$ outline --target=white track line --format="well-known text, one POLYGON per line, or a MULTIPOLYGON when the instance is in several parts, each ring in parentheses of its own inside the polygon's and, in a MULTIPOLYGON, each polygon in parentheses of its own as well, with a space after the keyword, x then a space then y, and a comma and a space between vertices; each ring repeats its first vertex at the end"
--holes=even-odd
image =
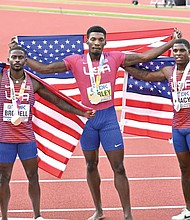
MULTIPOLYGON (((32 218, 8 218, 8 220, 35 220, 32 218)), ((67 219, 48 219, 51 220, 69 220, 67 219)), ((47 218, 46 220, 48 220, 47 218)), ((44 218, 44 220, 45 220, 45 219, 44 218)))
MULTIPOLYGON (((157 180, 179 180, 182 178, 180 177, 147 177, 143 178, 128 178, 129 181, 141 181, 154 180, 152 181, 157 180)), ((56 180, 39 180, 40 183, 53 183, 70 182, 86 182, 86 179, 58 179, 56 180)), ((26 183, 29 181, 25 180, 11 180, 11 183, 26 183)), ((107 182, 115 180, 112 178, 101 178, 102 182, 107 182)))
MULTIPOLYGON (((130 155, 124 155, 125 158, 132 158, 147 157, 176 157, 176 154, 141 154, 141 155, 139 154, 135 155, 137 154, 132 155, 132 154, 130 155)), ((83 156, 75 155, 77 156, 72 156, 71 159, 84 159, 84 156, 83 156)), ((99 158, 107 158, 107 156, 105 155, 101 155, 103 156, 99 156, 99 158)))
MULTIPOLYGON (((132 207, 132 210, 150 210, 167 209, 179 209, 177 208, 181 209, 185 207, 181 205, 177 205, 179 206, 153 206, 137 207, 132 207)), ((91 211, 96 210, 93 208, 77 208, 73 209, 41 209, 41 212, 74 212, 87 211, 91 211)), ((10 210, 7 212, 14 213, 29 213, 34 211, 32 210, 10 210)), ((102 209, 105 211, 118 211, 123 209, 120 207, 107 207, 102 209)))

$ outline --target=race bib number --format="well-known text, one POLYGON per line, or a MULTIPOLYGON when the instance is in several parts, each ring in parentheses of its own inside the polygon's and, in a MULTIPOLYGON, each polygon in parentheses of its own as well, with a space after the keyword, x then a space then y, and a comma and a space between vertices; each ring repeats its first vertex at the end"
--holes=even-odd
MULTIPOLYGON (((100 98, 100 101, 98 102, 103 102, 111 100, 112 96, 111 89, 111 84, 109 83, 104 83, 106 84, 100 84, 98 87, 97 94, 100 98)), ((87 90, 88 98, 91 102, 91 96, 92 98, 94 94, 93 89, 92 87, 88 87, 87 90)))
MULTIPOLYGON (((18 113, 20 117, 22 122, 27 122, 28 120, 30 109, 30 105, 28 104, 21 104, 20 106, 19 104, 19 109, 18 113)), ((12 117, 14 113, 13 106, 11 103, 4 103, 3 112, 3 121, 8 121, 10 122, 12 117)))
POLYGON ((179 91, 178 94, 178 100, 180 104, 180 109, 185 108, 190 108, 190 90, 186 90, 184 91, 179 91))

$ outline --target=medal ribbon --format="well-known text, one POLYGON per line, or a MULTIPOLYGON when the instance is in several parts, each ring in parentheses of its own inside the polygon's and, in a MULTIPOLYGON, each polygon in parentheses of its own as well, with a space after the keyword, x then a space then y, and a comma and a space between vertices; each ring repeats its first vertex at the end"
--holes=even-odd
POLYGON ((95 76, 93 71, 93 67, 91 59, 89 53, 87 55, 87 62, 90 75, 90 79, 94 95, 95 94, 97 94, 97 91, 100 84, 101 78, 101 74, 104 62, 104 56, 102 53, 101 55, 98 68, 98 73, 96 77, 96 81, 95 78, 95 76))
POLYGON ((13 107, 14 115, 18 115, 18 110, 20 105, 22 101, 22 99, 24 92, 26 84, 26 75, 25 73, 25 77, 21 85, 18 98, 16 98, 15 90, 14 88, 14 84, 10 76, 10 71, 8 71, 8 74, 10 85, 11 96, 12 102, 13 107))
POLYGON ((180 84, 178 86, 177 79, 177 65, 175 65, 173 73, 173 87, 174 91, 172 93, 173 101, 174 109, 178 112, 180 109, 180 104, 178 98, 177 92, 183 90, 185 86, 185 82, 189 71, 190 69, 190 62, 189 62, 186 67, 183 74, 180 84))

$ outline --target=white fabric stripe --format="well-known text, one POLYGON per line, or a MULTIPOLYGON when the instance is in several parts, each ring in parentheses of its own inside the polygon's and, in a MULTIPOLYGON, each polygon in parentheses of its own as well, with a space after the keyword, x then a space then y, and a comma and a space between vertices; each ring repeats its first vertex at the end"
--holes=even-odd
MULTIPOLYGON (((38 111, 43 113, 47 115, 47 117, 49 117, 53 116, 52 118, 57 121, 63 124, 68 125, 75 130, 80 134, 81 134, 83 130, 77 123, 70 119, 55 111, 48 107, 37 101, 36 101, 34 106, 38 111)), ((83 123, 84 122, 87 120, 84 117, 76 116, 81 119, 82 119, 83 123)))
POLYGON ((114 95, 114 99, 118 98, 122 99, 123 91, 115 91, 114 95))
POLYGON ((57 153, 58 154, 59 154, 67 158, 71 158, 72 154, 72 152, 68 150, 63 148, 56 144, 51 141, 50 141, 35 133, 36 140, 39 142, 48 149, 52 150, 52 151, 57 153))
POLYGON ((35 117, 34 118, 34 124, 36 124, 39 128, 47 130, 49 132, 55 136, 60 138, 61 139, 75 146, 77 145, 78 141, 77 139, 76 139, 72 136, 66 133, 59 130, 43 121, 35 117))
POLYGON ((153 110, 144 108, 131 107, 125 106, 127 107, 122 107, 126 114, 128 113, 126 112, 132 113, 137 115, 148 116, 156 117, 166 119, 172 119, 173 117, 173 112, 161 111, 157 110, 153 110))
MULTIPOLYGON (((117 48, 127 46, 139 45, 152 44, 155 46, 153 47, 157 47, 156 44, 157 42, 159 46, 166 43, 167 42, 159 42, 167 38, 169 36, 163 36, 161 37, 145 38, 136 39, 128 40, 109 41, 107 41, 107 45, 106 43, 105 48, 117 48)), ((84 50, 88 50, 88 46, 85 42, 83 45, 84 46, 84 50)))
POLYGON ((65 95, 69 97, 69 96, 80 95, 80 92, 78 88, 74 89, 70 89, 64 90, 60 90, 58 91, 65 95))
POLYGON ((72 84, 76 83, 76 82, 75 78, 59 79, 61 78, 44 78, 46 79, 41 79, 50 85, 54 85, 55 83, 55 85, 60 84, 64 84, 62 85, 67 84, 72 84))
POLYGON ((124 78, 122 77, 120 77, 116 79, 116 85, 120 85, 119 84, 123 85, 124 81, 124 78))
POLYGON ((65 164, 54 159, 46 155, 41 151, 38 149, 38 155, 42 161, 43 161, 53 167, 59 170, 64 171, 66 167, 66 166, 65 164))
POLYGON ((146 95, 135 93, 130 92, 126 92, 125 94, 125 98, 128 100, 134 100, 138 101, 139 100, 145 102, 149 102, 153 103, 162 104, 172 105, 171 99, 167 99, 162 97, 156 96, 146 95))
POLYGON ((172 128, 171 126, 156 124, 145 122, 139 122, 132 120, 123 120, 123 122, 122 122, 124 126, 125 126, 141 129, 146 130, 144 129, 149 130, 158 131, 163 132, 170 133, 172 132, 172 128))

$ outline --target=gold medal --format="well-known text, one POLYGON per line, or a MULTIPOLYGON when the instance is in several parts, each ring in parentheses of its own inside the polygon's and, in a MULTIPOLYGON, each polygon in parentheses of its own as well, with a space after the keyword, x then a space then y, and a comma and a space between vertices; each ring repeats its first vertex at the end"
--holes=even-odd
POLYGON ((12 124, 16 126, 19 126, 17 125, 21 124, 21 119, 19 115, 14 115, 13 117, 12 115, 11 122, 12 124))
POLYGON ((100 103, 101 99, 101 98, 98 94, 94 94, 92 95, 90 100, 91 104, 96 104, 100 103))

